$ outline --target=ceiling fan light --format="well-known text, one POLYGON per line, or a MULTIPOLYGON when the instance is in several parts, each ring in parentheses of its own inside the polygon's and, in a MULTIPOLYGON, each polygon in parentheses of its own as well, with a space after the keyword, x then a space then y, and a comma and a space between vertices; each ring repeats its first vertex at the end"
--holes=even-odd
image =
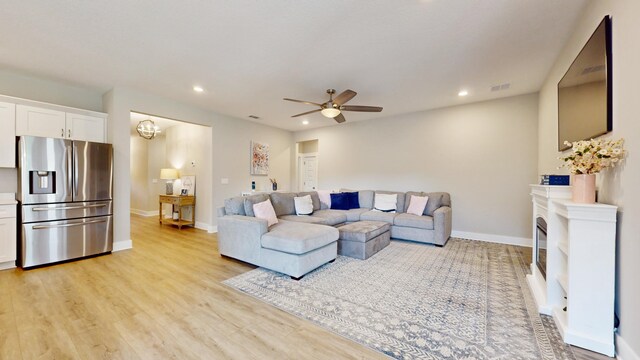
POLYGON ((334 118, 340 114, 341 112, 340 110, 332 107, 328 108, 325 108, 321 110, 321 114, 326 117, 329 118, 334 118))

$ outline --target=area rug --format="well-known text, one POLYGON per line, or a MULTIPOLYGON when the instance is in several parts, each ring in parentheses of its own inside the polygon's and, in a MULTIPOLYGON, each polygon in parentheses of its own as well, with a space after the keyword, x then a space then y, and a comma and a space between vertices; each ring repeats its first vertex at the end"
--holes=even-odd
POLYGON ((536 310, 534 301, 526 284, 525 270, 514 247, 505 245, 451 238, 445 247, 395 241, 376 255, 364 261, 340 256, 335 261, 320 268, 296 282, 287 276, 261 268, 253 270, 225 281, 225 284, 285 311, 313 322, 334 332, 394 358, 403 359, 574 359, 569 347, 563 344, 553 326, 546 325, 536 310))

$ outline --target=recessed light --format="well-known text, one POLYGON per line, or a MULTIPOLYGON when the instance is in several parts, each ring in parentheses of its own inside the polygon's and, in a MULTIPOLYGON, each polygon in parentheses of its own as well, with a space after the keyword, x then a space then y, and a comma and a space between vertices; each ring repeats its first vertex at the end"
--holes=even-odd
POLYGON ((309 123, 309 121, 307 120, 303 120, 302 123, 304 125, 308 125, 309 123))
POLYGON ((458 94, 458 96, 463 97, 468 95, 468 91, 466 90, 461 90, 458 94))
POLYGON ((200 93, 204 92, 204 89, 200 86, 195 86, 194 85, 193 90, 196 92, 200 93))

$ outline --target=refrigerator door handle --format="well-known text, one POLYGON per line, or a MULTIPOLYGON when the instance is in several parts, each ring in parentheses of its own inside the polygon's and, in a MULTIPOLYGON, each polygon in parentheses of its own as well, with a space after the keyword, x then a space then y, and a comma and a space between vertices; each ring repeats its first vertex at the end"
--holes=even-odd
POLYGON ((67 171, 67 193, 70 194, 73 186, 73 181, 71 176, 72 172, 72 158, 73 154, 71 146, 67 146, 65 150, 66 150, 66 154, 65 158, 67 171))
POLYGON ((106 219, 99 219, 101 220, 96 220, 77 223, 64 224, 52 225, 36 225, 32 227, 34 230, 47 229, 61 228, 79 226, 83 226, 98 223, 103 223, 107 221, 106 219))
POLYGON ((74 141, 73 145, 73 158, 74 162, 73 177, 73 196, 75 200, 78 196, 78 165, 79 167, 78 160, 78 152, 76 146, 74 141))
POLYGON ((46 211, 65 210, 71 210, 80 209, 107 207, 107 204, 91 204, 93 205, 80 206, 76 206, 54 207, 40 207, 32 208, 32 211, 46 211))

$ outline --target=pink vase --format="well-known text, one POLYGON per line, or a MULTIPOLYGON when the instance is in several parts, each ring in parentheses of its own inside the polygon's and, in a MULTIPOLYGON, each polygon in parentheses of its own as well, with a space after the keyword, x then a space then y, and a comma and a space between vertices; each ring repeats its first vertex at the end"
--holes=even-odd
POLYGON ((574 174, 572 177, 572 200, 577 203, 582 203, 591 204, 595 203, 596 187, 595 185, 596 181, 596 174, 574 174))

